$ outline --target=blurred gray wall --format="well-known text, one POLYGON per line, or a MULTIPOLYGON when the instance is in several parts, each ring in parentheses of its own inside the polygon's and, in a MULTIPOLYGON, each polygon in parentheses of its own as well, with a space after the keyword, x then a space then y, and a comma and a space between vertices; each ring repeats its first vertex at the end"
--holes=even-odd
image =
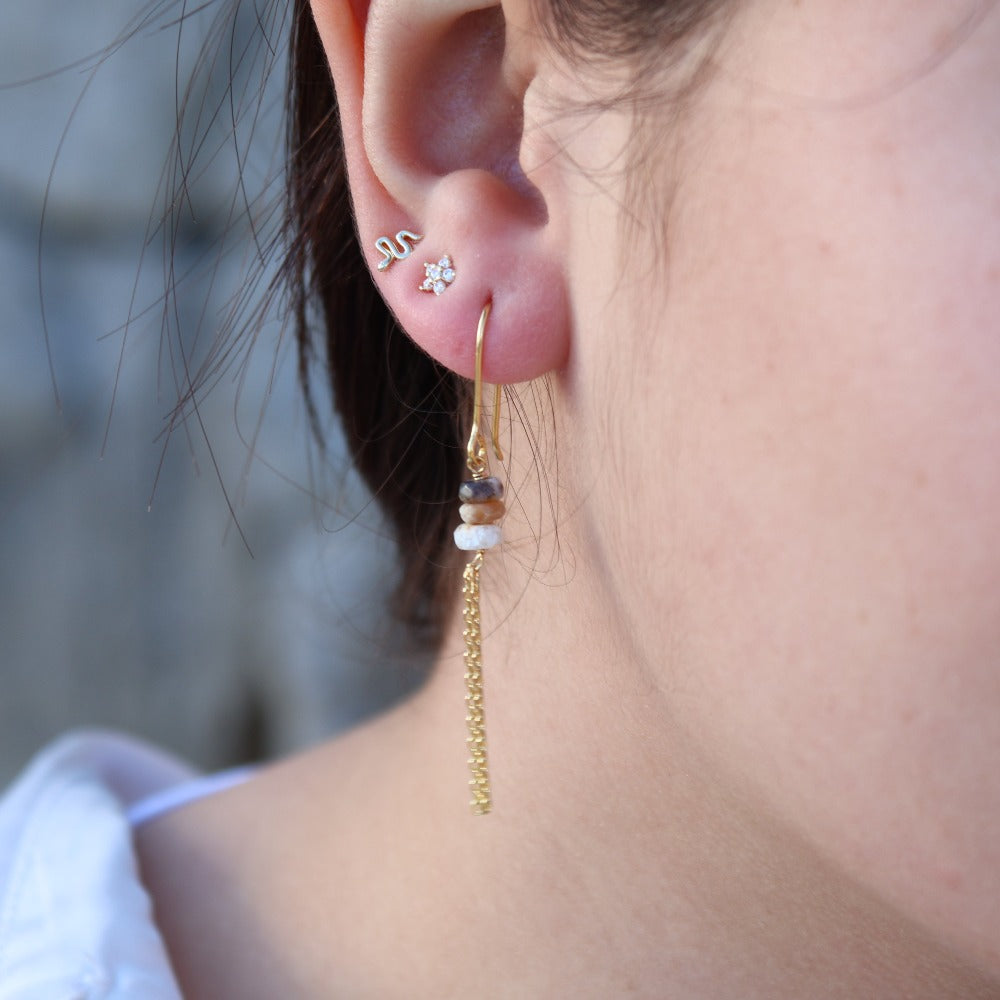
MULTIPOLYGON (((143 25, 93 73, 95 59, 144 8, 122 0, 6 0, 0 38, 0 605, 0 783, 45 742, 74 725, 112 726, 145 735, 209 768, 286 751, 318 740, 399 697, 421 679, 402 636, 383 610, 393 571, 392 553, 374 509, 336 452, 324 459, 308 449, 309 431, 295 382, 295 357, 278 307, 262 326, 248 361, 241 350, 197 410, 164 441, 163 433, 177 396, 180 346, 197 359, 225 326, 234 299, 260 296, 245 267, 253 255, 250 221, 266 230, 280 175, 282 66, 259 101, 260 58, 240 65, 233 103, 226 100, 229 61, 196 63, 201 52, 227 52, 228 39, 203 46, 217 8, 177 26, 143 25), (198 69, 181 136, 188 144, 206 135, 174 237, 173 260, 178 282, 171 336, 162 336, 164 276, 161 183, 177 128, 176 65, 184 78, 198 69), (248 111, 232 142, 229 110, 248 111), (240 168, 246 188, 234 203, 240 168)), ((260 41, 249 18, 235 36, 240 43, 260 41)))

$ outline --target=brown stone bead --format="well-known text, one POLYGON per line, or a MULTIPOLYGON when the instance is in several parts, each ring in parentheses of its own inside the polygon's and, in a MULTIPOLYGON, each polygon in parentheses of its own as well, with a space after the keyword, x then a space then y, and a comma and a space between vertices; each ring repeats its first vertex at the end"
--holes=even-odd
POLYGON ((495 499, 477 503, 466 503, 461 505, 459 512, 463 523, 477 525, 494 523, 501 519, 506 511, 505 505, 501 500, 495 499))

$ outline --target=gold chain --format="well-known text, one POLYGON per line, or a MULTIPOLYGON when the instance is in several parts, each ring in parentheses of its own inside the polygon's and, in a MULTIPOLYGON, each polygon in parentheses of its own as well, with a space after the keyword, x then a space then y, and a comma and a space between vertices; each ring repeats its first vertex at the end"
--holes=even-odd
POLYGON ((480 606, 480 571, 483 564, 483 554, 480 550, 467 565, 463 574, 465 661, 466 695, 470 778, 472 796, 470 804, 475 815, 484 815, 490 812, 492 805, 488 766, 483 694, 482 641, 480 606))

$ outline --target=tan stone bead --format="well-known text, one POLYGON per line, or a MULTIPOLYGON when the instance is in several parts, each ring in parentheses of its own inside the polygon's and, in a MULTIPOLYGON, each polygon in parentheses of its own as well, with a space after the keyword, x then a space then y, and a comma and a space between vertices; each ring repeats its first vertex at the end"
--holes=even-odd
POLYGON ((477 503, 467 503, 460 506, 459 513, 463 522, 467 524, 493 524, 502 518, 506 511, 505 504, 500 500, 490 500, 477 503))

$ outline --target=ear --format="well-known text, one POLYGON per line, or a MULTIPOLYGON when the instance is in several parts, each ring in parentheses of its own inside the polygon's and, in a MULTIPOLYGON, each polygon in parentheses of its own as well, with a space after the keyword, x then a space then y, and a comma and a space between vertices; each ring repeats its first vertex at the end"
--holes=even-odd
POLYGON ((481 0, 312 0, 313 14, 331 66, 341 112, 348 171, 361 240, 382 295, 411 337, 438 361, 467 378, 473 375, 476 325, 486 301, 494 303, 484 350, 484 379, 496 383, 523 382, 564 366, 568 357, 569 327, 560 225, 546 199, 520 165, 525 95, 531 80, 514 46, 527 47, 534 33, 506 23, 502 4, 481 0), (405 228, 424 235, 409 257, 380 272, 376 240, 405 228), (457 277, 441 296, 421 290, 425 262, 434 262, 448 253, 457 277))

